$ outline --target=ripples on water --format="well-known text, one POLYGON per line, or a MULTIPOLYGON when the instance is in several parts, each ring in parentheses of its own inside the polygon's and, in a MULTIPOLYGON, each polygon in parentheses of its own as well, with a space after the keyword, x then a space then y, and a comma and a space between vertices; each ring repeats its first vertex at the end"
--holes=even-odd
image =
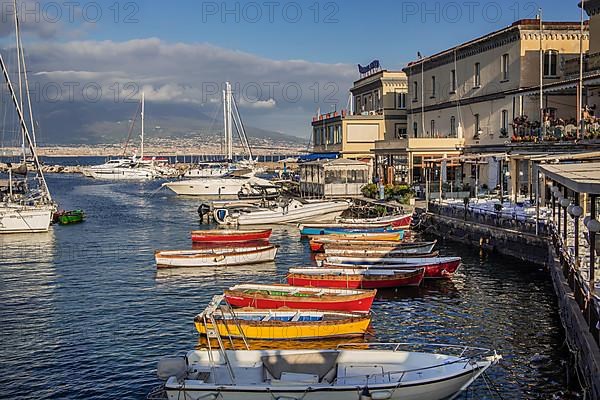
MULTIPOLYGON (((176 198, 165 191, 156 191, 160 184, 100 183, 79 176, 51 175, 48 179, 55 197, 64 209, 82 208, 89 214, 85 224, 52 228, 51 233, 32 236, 0 236, 0 376, 1 398, 26 399, 141 399, 157 382, 154 371, 157 360, 162 356, 181 353, 201 344, 193 326, 193 316, 203 309, 210 298, 232 284, 251 281, 280 282, 288 267, 310 264, 310 255, 306 245, 299 240, 297 230, 291 227, 276 227, 272 241, 282 246, 276 263, 241 268, 156 270, 152 254, 156 248, 191 248, 189 230, 199 227, 194 200, 176 198)), ((508 259, 480 257, 479 253, 464 247, 449 244, 440 246, 442 255, 462 255, 464 265, 452 281, 428 282, 421 288, 380 292, 373 308, 373 341, 409 341, 456 343, 497 348, 505 359, 489 372, 505 399, 532 399, 563 398, 566 384, 564 361, 568 355, 562 348, 563 336, 550 280, 543 270, 508 259)), ((478 381, 470 398, 491 398, 483 382, 478 381)))

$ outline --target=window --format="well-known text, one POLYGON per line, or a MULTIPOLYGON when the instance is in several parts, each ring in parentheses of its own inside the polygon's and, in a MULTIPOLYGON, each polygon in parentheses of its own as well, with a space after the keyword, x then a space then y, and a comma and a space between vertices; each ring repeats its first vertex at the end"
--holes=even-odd
POLYGON ((477 88, 481 86, 481 64, 479 63, 475 63, 474 68, 474 86, 477 88))
POLYGON ((436 97, 436 77, 434 76, 432 76, 432 96, 430 97, 436 97))
POLYGON ((405 109, 406 107, 406 93, 397 93, 397 99, 396 108, 399 109, 405 109))
POLYGON ((452 137, 456 137, 456 119, 453 115, 450 120, 450 136, 452 137))
POLYGON ((435 120, 431 120, 430 125, 431 130, 430 135, 430 137, 434 137, 435 135, 435 120))
POLYGON ((457 84, 456 83, 456 70, 452 70, 451 73, 451 93, 455 93, 456 92, 456 88, 457 84))
POLYGON ((501 60, 501 68, 502 80, 504 80, 505 81, 509 79, 509 54, 503 54, 501 60))
POLYGON ((505 137, 506 136, 508 135, 508 111, 506 110, 502 110, 501 117, 501 136, 505 137))
POLYGON ((558 52, 555 50, 549 50, 544 53, 543 64, 543 75, 547 77, 552 77, 557 76, 558 52))
POLYGON ((475 131, 474 135, 478 140, 480 133, 481 129, 480 122, 480 114, 474 114, 474 131, 475 131))
POLYGON ((361 98, 362 97, 358 96, 356 98, 356 111, 357 113, 361 113, 363 111, 362 109, 362 105, 361 98))
POLYGON ((407 130, 404 124, 396 124, 395 127, 395 138, 398 139, 403 139, 407 138, 407 130))
POLYGON ((413 83, 413 101, 418 101, 418 82, 416 81, 414 82, 413 83))
POLYGON ((380 95, 380 91, 378 90, 377 89, 374 93, 374 110, 379 110, 380 108, 380 99, 381 99, 380 95))
POLYGON ((415 138, 418 137, 418 124, 419 123, 415 122, 413 124, 413 134, 415 138))

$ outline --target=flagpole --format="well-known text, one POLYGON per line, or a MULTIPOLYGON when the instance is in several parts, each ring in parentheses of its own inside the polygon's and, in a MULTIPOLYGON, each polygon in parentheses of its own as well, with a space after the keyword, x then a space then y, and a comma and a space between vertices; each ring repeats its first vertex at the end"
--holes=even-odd
POLYGON ((543 12, 542 8, 539 8, 539 24, 540 46, 539 50, 540 54, 540 99, 540 130, 542 134, 542 137, 545 136, 544 105, 543 102, 543 54, 544 56, 543 47, 543 12))
POLYGON ((578 116, 579 120, 578 133, 578 138, 584 138, 584 129, 583 106, 583 75, 584 71, 583 64, 584 58, 583 47, 584 25, 584 8, 585 0, 581 0, 581 14, 580 37, 580 57, 579 86, 578 95, 579 93, 578 102, 578 116))

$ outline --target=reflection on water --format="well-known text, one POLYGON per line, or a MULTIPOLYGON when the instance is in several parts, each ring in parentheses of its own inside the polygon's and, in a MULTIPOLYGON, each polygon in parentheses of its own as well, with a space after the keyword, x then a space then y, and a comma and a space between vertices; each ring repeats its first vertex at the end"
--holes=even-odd
MULTIPOLYGON (((276 227, 271 240, 281 246, 276 263, 243 267, 156 269, 153 256, 156 249, 191 249, 190 230, 201 228, 197 215, 198 201, 178 198, 164 191, 157 191, 162 182, 136 183, 99 183, 82 177, 51 174, 48 178, 53 193, 64 209, 84 209, 89 218, 83 224, 53 228, 49 234, 32 237, 0 236, 0 342, 0 383, 3 398, 24 399, 39 398, 140 399, 156 384, 155 369, 158 358, 203 346, 193 324, 194 316, 204 309, 211 298, 233 284, 253 282, 281 282, 289 267, 313 265, 306 242, 300 241, 296 227, 276 227)), ((564 339, 550 280, 546 272, 517 262, 493 257, 481 258, 478 252, 456 245, 441 245, 443 255, 462 255, 464 264, 452 281, 427 281, 422 288, 379 291, 373 307, 372 336, 366 337, 369 342, 387 342, 408 341, 457 343, 497 348, 504 358, 499 366, 489 371, 505 399, 528 399, 569 398, 562 393, 566 384, 563 361, 568 355, 562 346, 564 339)), ((333 347, 340 343, 336 341, 301 342, 301 347, 333 347)), ((471 398, 490 398, 483 382, 478 382, 471 398)), ((253 341, 252 347, 269 348, 274 343, 253 341)), ((297 343, 283 341, 276 346, 295 348, 297 343)))

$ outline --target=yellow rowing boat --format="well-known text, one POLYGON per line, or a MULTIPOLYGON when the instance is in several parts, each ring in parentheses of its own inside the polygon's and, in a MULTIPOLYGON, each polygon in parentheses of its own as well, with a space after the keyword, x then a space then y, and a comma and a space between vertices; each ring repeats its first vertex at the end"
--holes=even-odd
POLYGON ((327 239, 338 240, 372 241, 393 241, 398 242, 402 240, 403 236, 403 232, 370 232, 368 233, 345 233, 322 235, 317 235, 309 236, 310 239, 319 240, 327 239))
MULTIPOLYGON (((231 312, 225 310, 221 313, 217 312, 211 314, 221 336, 237 338, 244 336, 248 339, 279 340, 306 340, 322 338, 349 337, 364 336, 370 324, 371 318, 370 314, 365 314, 296 310, 269 310, 242 309, 231 312)), ((203 313, 195 317, 195 325, 198 332, 202 335, 207 335, 207 331, 214 331, 215 327, 207 314, 203 313)))

